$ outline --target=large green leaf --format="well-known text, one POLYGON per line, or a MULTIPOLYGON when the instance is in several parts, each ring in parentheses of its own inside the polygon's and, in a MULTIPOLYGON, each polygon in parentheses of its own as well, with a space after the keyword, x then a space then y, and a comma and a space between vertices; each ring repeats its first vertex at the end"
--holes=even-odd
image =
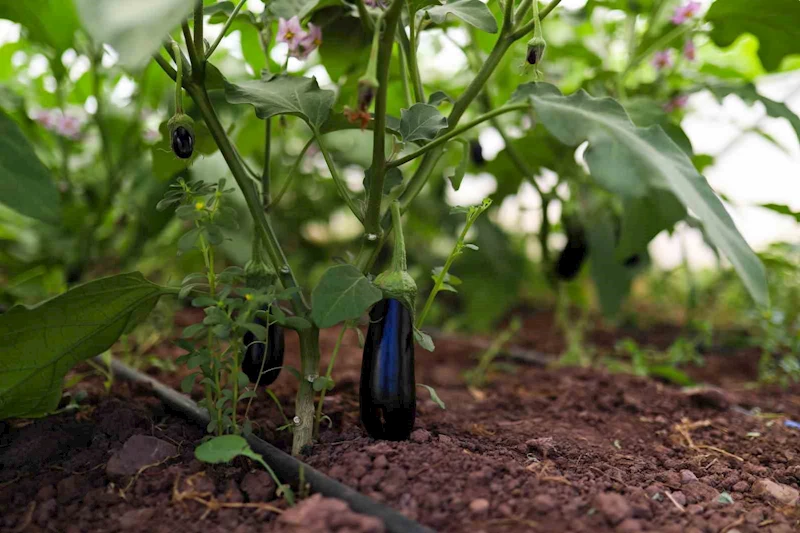
POLYGON ((622 304, 630 292, 631 283, 635 274, 634 270, 626 267, 616 258, 615 245, 614 223, 609 210, 593 209, 590 213, 586 225, 586 235, 590 251, 589 257, 591 276, 596 287, 599 302, 603 312, 607 316, 614 316, 618 314, 622 304))
POLYGON ((498 30, 497 21, 487 5, 479 0, 454 0, 442 5, 435 6, 425 10, 430 18, 436 23, 440 24, 444 23, 447 15, 452 15, 477 28, 490 33, 496 33, 498 30))
POLYGON ((443 129, 447 127, 447 118, 433 105, 421 103, 416 103, 409 109, 401 109, 400 134, 404 142, 425 141, 430 141, 443 129))
POLYGON ((20 213, 52 224, 59 223, 60 217, 59 194, 48 170, 39 159, 15 122, 0 110, 0 201, 20 213))
POLYGON ((714 24, 710 35, 715 43, 723 47, 731 45, 742 33, 749 33, 757 37, 760 44, 758 54, 764 67, 769 71, 776 70, 785 56, 792 54, 800 54, 800 40, 797 36, 800 25, 800 0, 773 0, 754 2, 750 0, 716 0, 707 12, 706 19, 714 24))
POLYGON ((565 97, 552 84, 523 84, 515 93, 514 98, 530 98, 538 119, 554 136, 567 145, 576 146, 588 140, 585 159, 594 178, 607 189, 626 197, 646 197, 652 187, 669 190, 703 222, 710 238, 731 262, 755 301, 762 306, 769 302, 763 266, 736 228, 733 221, 705 179, 696 170, 688 156, 657 126, 637 128, 619 104, 611 98, 593 98, 583 91, 565 97))
POLYGON ((79 29, 79 23, 72 0, 53 0, 19 1, 10 0, 0 2, 0 18, 9 20, 19 23, 26 29, 28 40, 56 49, 59 57, 62 52, 72 47, 75 32, 79 29))
POLYGON ((786 104, 772 100, 758 93, 756 87, 752 84, 720 84, 707 87, 720 102, 724 97, 732 94, 737 96, 746 103, 751 105, 757 102, 761 102, 764 106, 767 113, 770 117, 779 118, 783 118, 789 121, 794 130, 799 142, 800 140, 800 119, 786 104))
POLYGON ((144 66, 154 52, 158 50, 167 35, 185 19, 189 16, 196 0, 76 0, 79 14, 86 29, 95 40, 109 44, 118 52, 120 62, 123 66, 134 69, 144 66))
POLYGON ((0 344, 3 348, 0 358, 0 418, 41 416, 53 410, 59 402, 63 377, 75 364, 106 351, 126 331, 146 317, 161 295, 166 294, 168 290, 149 282, 138 272, 100 279, 81 286, 32 308, 15 307, 0 317, 0 344))
POLYGON ((327 120, 335 100, 335 95, 333 91, 320 89, 315 78, 280 76, 267 80, 257 80, 247 81, 236 84, 225 81, 225 93, 227 101, 234 104, 248 104, 253 105, 259 118, 265 119, 276 115, 285 114, 295 115, 300 117, 316 130, 327 120))
POLYGON ((367 309, 382 298, 382 292, 370 282, 358 269, 351 265, 337 265, 330 268, 325 272, 312 293, 312 318, 318 327, 323 328, 329 327, 345 320, 358 318, 365 313, 367 309))
POLYGON ((677 222, 685 218, 686 214, 686 209, 670 190, 653 188, 648 196, 642 197, 632 197, 623 199, 624 208, 622 216, 620 237, 616 252, 616 259, 624 261, 635 254, 646 251, 649 242, 662 231, 672 229, 677 222))

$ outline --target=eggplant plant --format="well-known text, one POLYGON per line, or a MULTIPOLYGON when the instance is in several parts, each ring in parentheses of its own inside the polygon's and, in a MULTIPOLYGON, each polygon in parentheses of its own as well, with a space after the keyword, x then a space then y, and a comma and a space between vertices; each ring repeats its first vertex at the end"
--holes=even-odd
MULTIPOLYGON (((634 275, 626 258, 643 255, 654 236, 687 219, 698 220, 709 243, 728 259, 758 306, 768 305, 765 271, 700 171, 708 161, 694 152, 678 122, 687 94, 707 89, 720 99, 733 93, 748 102, 763 102, 771 115, 798 121, 785 105, 764 98, 729 65, 680 72, 675 55, 695 55, 695 40, 717 51, 747 31, 768 43, 752 58, 771 71, 796 50, 754 23, 753 9, 780 19, 798 20, 797 2, 782 7, 739 0, 716 0, 703 18, 691 1, 670 18, 673 1, 589 2, 577 12, 554 0, 540 6, 538 0, 405 0, 332 2, 269 0, 260 11, 248 1, 170 0, 136 6, 126 0, 79 0, 1 9, 0 15, 20 22, 34 39, 39 19, 56 20, 66 8, 80 24, 82 38, 114 50, 115 67, 133 73, 149 71, 174 87, 175 100, 159 154, 184 168, 213 153, 226 165, 225 179, 174 181, 158 206, 183 222, 178 249, 202 255, 204 270, 186 277, 180 287, 162 287, 130 273, 85 284, 33 309, 18 308, 0 317, 0 335, 5 341, 0 388, 0 417, 42 415, 57 406, 61 379, 72 365, 104 350, 142 318, 162 295, 190 296, 205 318, 185 330, 186 364, 197 370, 186 383, 187 391, 198 379, 215 433, 246 433, 247 416, 240 417, 239 402, 254 396, 250 381, 265 386, 282 367, 297 379, 292 452, 299 455, 319 429, 325 392, 334 386, 330 373, 344 333, 369 316, 360 391, 362 422, 374 438, 406 439, 415 424, 414 342, 433 350, 433 343, 420 329, 441 290, 455 292, 458 278, 448 272, 457 254, 479 247, 472 260, 499 271, 507 262, 500 251, 503 238, 491 216, 476 220, 492 201, 468 208, 466 225, 443 233, 458 244, 444 266, 434 270, 433 288, 418 314, 414 280, 405 265, 413 229, 431 224, 438 229, 456 224, 444 206, 444 190, 459 190, 469 171, 480 168, 497 176, 495 205, 527 183, 541 196, 541 271, 572 279, 588 262, 603 309, 617 311, 634 275), (318 213, 320 198, 331 198, 358 233, 310 261, 326 270, 305 268, 310 242, 304 224, 331 213, 318 213), (424 66, 433 42, 455 42, 468 66, 450 79, 437 78, 424 66), (583 230, 565 223, 570 243, 554 264, 550 247, 549 206, 567 206, 579 214, 583 230), (217 249, 244 235, 251 251, 248 266, 216 271, 217 249), (342 327, 329 368, 320 376, 320 330, 338 325, 342 327), (489 126, 503 138, 504 148, 494 159, 486 159, 477 135, 489 126), (299 337, 300 369, 290 369, 282 363, 284 334, 299 337), (394 233, 392 265, 381 274, 380 254, 394 233), (60 331, 57 346, 49 345, 32 322, 60 331), (590 37, 596 33, 624 46, 598 49, 590 37), (540 176, 546 168, 556 174, 556 186, 547 188, 540 176), (605 8, 624 12, 606 24, 598 22, 605 8), (321 176, 302 170, 317 163, 328 174, 321 176), (470 230, 477 230, 477 244, 466 243, 470 230), (30 354, 44 354, 31 365, 30 354)), ((42 205, 55 205, 49 173, 35 165, 38 158, 12 120, 0 143, 0 166, 12 169, 0 183, 21 198, 16 182, 36 184, 49 195, 42 205)), ((519 271, 463 279, 461 289, 483 317, 506 310, 521 288, 519 271)), ((418 263, 429 255, 428 240, 413 250, 418 263)))

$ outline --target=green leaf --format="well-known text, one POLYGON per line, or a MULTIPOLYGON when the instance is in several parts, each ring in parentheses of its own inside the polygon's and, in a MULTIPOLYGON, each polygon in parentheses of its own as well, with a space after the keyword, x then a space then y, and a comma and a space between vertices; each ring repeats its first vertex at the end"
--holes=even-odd
POLYGON ((759 206, 768 209, 779 214, 786 215, 792 217, 800 224, 800 212, 794 212, 789 206, 771 203, 769 204, 762 204, 759 206))
POLYGON ((709 9, 706 15, 706 20, 712 22, 714 26, 709 35, 718 46, 726 47, 732 44, 742 33, 750 33, 759 39, 758 55, 764 67, 770 72, 778 69, 783 58, 791 54, 800 54, 800 41, 797 37, 797 29, 800 24, 800 3, 796 0, 772 0, 759 2, 755 4, 750 0, 716 0, 709 9))
POLYGON ((450 171, 446 172, 444 177, 450 180, 454 190, 458 190, 466 173, 467 166, 470 159, 470 147, 468 142, 462 139, 455 140, 462 146, 462 154, 458 164, 451 173, 450 171))
POLYGON ((248 104, 253 105, 259 118, 265 119, 276 115, 287 114, 299 116, 316 130, 326 121, 335 100, 335 92, 320 89, 315 78, 280 76, 267 81, 261 80, 246 81, 238 84, 225 81, 225 94, 228 102, 234 104, 248 104))
POLYGON ((645 197, 652 188, 669 190, 704 223, 710 239, 731 262, 753 298, 760 306, 769 303, 764 267, 741 235, 719 199, 703 177, 697 172, 688 156, 657 126, 638 128, 633 125, 622 107, 611 98, 593 98, 583 91, 564 97, 552 84, 522 84, 515 93, 515 98, 527 97, 531 99, 538 119, 557 139, 570 146, 577 146, 585 141, 590 142, 584 157, 593 177, 604 187, 625 197, 645 197))
POLYGON ((498 29, 497 22, 494 16, 486 4, 478 0, 455 0, 440 6, 435 6, 425 10, 430 17, 435 23, 440 24, 444 23, 447 15, 451 14, 473 26, 489 33, 497 33, 498 29))
MULTIPOLYGON (((430 336, 422 331, 414 327, 414 336, 415 340, 421 347, 427 351, 432 352, 435 350, 435 346, 430 336)), ((363 345, 363 341, 361 344, 363 345)))
POLYGON ((77 363, 104 352, 124 333, 144 319, 154 306, 160 296, 171 291, 149 282, 139 272, 118 275, 93 281, 31 308, 19 306, 0 316, 0 344, 3 348, 2 367, 0 374, 0 419, 15 417, 32 417, 46 414, 57 407, 61 394, 61 386, 64 375, 77 363))
POLYGON ((21 24, 27 31, 27 36, 29 40, 52 48, 57 51, 57 58, 66 50, 73 47, 74 34, 79 28, 78 18, 72 1, 64 0, 37 0, 34 6, 31 2, 19 1, 8 1, 0 3, 0 19, 7 19, 21 24))
POLYGON ((799 142, 800 140, 800 119, 786 104, 772 100, 763 96, 758 93, 756 87, 752 84, 731 85, 729 84, 710 85, 708 88, 713 95, 721 102, 724 97, 732 94, 737 96, 746 103, 751 105, 757 102, 761 102, 769 116, 775 118, 783 118, 788 120, 794 130, 799 142))
POLYGON ((267 8, 271 14, 277 18, 283 18, 287 20, 296 15, 299 19, 303 19, 315 9, 321 0, 273 0, 267 4, 267 8))
POLYGON ((434 388, 430 386, 423 384, 418 383, 417 386, 423 387, 428 390, 432 401, 443 410, 447 408, 445 404, 438 395, 434 388))
MULTIPOLYGON (((401 171, 396 166, 388 169, 385 173, 383 187, 383 194, 387 194, 396 187, 402 184, 403 176, 401 171)), ((365 190, 369 190, 369 185, 371 181, 372 170, 370 166, 365 172, 365 176, 362 182, 362 184, 365 190)))
POLYGON ((601 308, 606 316, 612 317, 618 314, 623 303, 629 292, 634 273, 625 267, 617 260, 614 252, 615 248, 615 240, 613 220, 607 210, 595 208, 590 215, 592 223, 586 225, 586 234, 590 251, 589 257, 592 278, 595 284, 601 308))
POLYGON ((452 103, 453 99, 449 95, 443 91, 436 91, 430 95, 428 100, 428 104, 438 107, 441 103, 446 102, 452 103))
POLYGON ((190 374, 181 380, 180 388, 183 393, 188 394, 192 391, 196 377, 196 374, 190 374))
POLYGON ((401 109, 400 132, 402 140, 406 142, 420 141, 429 141, 436 137, 439 131, 447 127, 447 119, 435 106, 428 104, 416 103, 409 109, 401 109))
POLYGON ((686 216, 686 210, 681 202, 669 191, 662 189, 653 189, 650 194, 644 197, 623 198, 623 211, 620 238, 617 245, 616 259, 623 261, 634 254, 646 251, 648 243, 663 230, 673 228, 675 224, 686 216))
POLYGON ((195 450, 195 457, 202 462, 212 464, 227 463, 239 456, 252 457, 258 454, 252 450, 247 442, 243 437, 236 435, 225 435, 215 437, 198 446, 195 450))
POLYGON ((138 0, 134 2, 127 0, 76 0, 78 11, 84 26, 96 42, 104 42, 110 45, 118 52, 120 63, 127 68, 136 69, 144 66, 158 49, 168 34, 190 15, 196 0, 138 0))
POLYGON ((22 214, 54 225, 61 221, 59 194, 48 170, 40 160, 17 125, 10 117, 0 110, 0 202, 22 214))
POLYGON ((334 381, 326 376, 319 376, 313 380, 312 387, 315 392, 319 392, 324 389, 327 391, 332 390, 334 386, 334 381))
POLYGON ((311 317, 318 327, 323 328, 329 327, 346 320, 359 318, 371 306, 382 298, 382 292, 370 282, 358 269, 351 265, 337 265, 330 268, 325 272, 312 293, 312 310, 311 317))

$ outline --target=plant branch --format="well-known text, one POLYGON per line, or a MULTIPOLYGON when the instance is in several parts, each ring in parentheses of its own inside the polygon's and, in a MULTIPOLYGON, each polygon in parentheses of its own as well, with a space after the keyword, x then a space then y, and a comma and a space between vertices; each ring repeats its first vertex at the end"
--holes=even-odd
MULTIPOLYGON (((205 54, 206 60, 209 59, 219 45, 241 9, 243 7, 247 0, 239 0, 238 4, 235 7, 222 29, 220 33, 210 47, 207 53, 205 54)), ((195 36, 197 31, 195 30, 195 36)))
POLYGON ((182 30, 191 65, 193 73, 197 72, 199 68, 199 61, 190 28, 187 21, 182 22, 182 30))
MULTIPOLYGON (((344 335, 349 328, 346 324, 342 326, 336 341, 326 372, 325 377, 330 381, 336 358, 342 343, 344 335)), ((323 405, 327 390, 326 385, 321 389, 316 411, 314 426, 314 435, 317 436, 319 435, 320 424, 323 411, 323 405)))
POLYGON ((367 205, 364 223, 366 234, 381 235, 380 218, 380 211, 386 167, 385 152, 385 146, 386 136, 385 131, 389 70, 395 37, 395 31, 402 12, 404 0, 394 0, 383 16, 384 22, 384 28, 379 46, 377 70, 378 87, 375 102, 372 168, 372 177, 367 196, 367 205))
POLYGON ((417 102, 425 102, 424 88, 421 79, 418 64, 416 58, 416 45, 414 41, 410 41, 403 28, 399 26, 397 30, 398 39, 408 67, 409 76, 411 77, 414 96, 417 102))
POLYGON ((153 56, 153 58, 160 67, 173 81, 177 81, 177 74, 175 69, 169 63, 161 54, 157 52, 153 56))
POLYGON ((441 145, 474 127, 497 116, 514 111, 525 110, 530 108, 529 104, 524 104, 517 104, 507 105, 488 112, 463 125, 451 130, 447 133, 434 139, 429 143, 423 146, 417 150, 399 159, 387 163, 388 168, 400 166, 415 159, 429 151, 441 145))
POLYGON ((204 69, 206 58, 204 36, 204 9, 202 0, 196 0, 194 11, 194 46, 198 59, 199 70, 198 74, 204 73, 204 69))
POLYGON ((271 203, 266 208, 267 211, 271 210, 274 206, 278 204, 283 196, 287 191, 305 154, 316 139, 316 137, 312 137, 305 145, 296 159, 277 195, 273 196, 271 203))
POLYGON ((265 121, 265 133, 264 162, 261 178, 262 190, 262 204, 266 212, 271 202, 270 188, 271 174, 271 141, 272 137, 271 118, 267 118, 265 121))
POLYGON ((364 217, 361 211, 351 196, 346 184, 339 175, 334 162, 329 152, 322 139, 322 135, 313 129, 313 134, 320 149, 333 179, 335 185, 339 194, 352 212, 360 222, 364 223, 364 217))
MULTIPOLYGON (((535 25, 535 20, 532 20, 521 26, 510 35, 513 40, 518 40, 534 29, 535 25)), ((547 17, 561 2, 561 0, 552 0, 549 4, 539 12, 539 19, 540 21, 547 17)))

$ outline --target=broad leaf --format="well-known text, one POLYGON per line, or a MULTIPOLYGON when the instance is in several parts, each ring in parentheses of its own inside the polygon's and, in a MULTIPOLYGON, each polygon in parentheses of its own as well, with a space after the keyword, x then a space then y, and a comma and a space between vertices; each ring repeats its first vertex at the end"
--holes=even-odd
POLYGON ((771 203, 769 204, 762 204, 759 206, 767 209, 779 214, 788 216, 794 218, 800 224, 800 211, 793 211, 789 206, 771 203))
POLYGON ((296 15, 299 19, 303 19, 318 7, 336 5, 340 3, 338 0, 304 0, 274 0, 267 3, 267 8, 272 15, 279 18, 289 19, 296 15))
POLYGON ((478 0, 456 0, 445 3, 445 5, 435 6, 425 10, 430 18, 437 24, 442 24, 448 15, 452 15, 477 28, 490 33, 497 33, 498 29, 497 22, 494 16, 486 4, 478 0))
POLYGON ((66 50, 73 47, 74 34, 80 27, 75 9, 72 1, 64 0, 37 0, 33 6, 33 2, 17 1, 10 1, 0 2, 0 18, 10 20, 20 24, 26 29, 28 40, 53 48, 57 52, 57 58, 66 50))
POLYGON ((467 166, 470 159, 470 146, 468 142, 462 139, 457 139, 458 142, 454 144, 460 144, 462 153, 457 166, 451 171, 446 171, 445 178, 449 179, 454 190, 458 190, 460 187, 466 172, 467 166))
POLYGON ((620 261, 625 261, 636 253, 646 252, 648 243, 663 230, 671 230, 675 224, 686 216, 686 210, 682 203, 670 191, 663 189, 652 189, 648 196, 627 198, 623 200, 624 209, 622 217, 620 238, 617 245, 616 258, 620 261))
POLYGON ((146 280, 139 272, 108 277, 85 284, 32 308, 18 306, 0 316, 0 344, 3 348, 0 364, 0 418, 42 416, 56 408, 60 399, 63 376, 77 363, 104 352, 125 332, 129 330, 147 316, 161 295, 171 292, 146 280))
POLYGON ((300 117, 317 131, 328 118, 335 99, 335 92, 320 89, 315 78, 280 76, 267 81, 263 80, 246 81, 238 84, 225 81, 225 93, 227 101, 234 104, 249 104, 255 107, 257 117, 264 119, 277 115, 288 114, 300 117))
POLYGON ((766 305, 768 301, 765 273, 763 266, 738 231, 726 210, 706 181, 696 170, 687 155, 657 126, 638 128, 632 123, 622 107, 611 98, 593 98, 583 91, 565 97, 552 84, 523 84, 515 93, 514 98, 530 98, 539 121, 560 141, 570 146, 577 146, 586 141, 590 142, 584 157, 593 177, 607 189, 627 197, 645 197, 652 187, 669 190, 704 223, 709 236, 732 263, 754 300, 760 305, 766 305))
POLYGON ((85 28, 96 41, 104 42, 112 46, 118 53, 120 62, 123 66, 134 69, 144 66, 154 52, 158 50, 167 35, 191 14, 195 0, 137 0, 133 2, 129 0, 76 0, 78 11, 85 28))
POLYGON ((58 192, 49 171, 39 159, 17 125, 10 117, 0 110, 0 202, 22 214, 54 225, 61 220, 58 192))
POLYGON ((716 0, 709 9, 705 19, 712 22, 714 26, 710 34, 711 38, 717 45, 725 47, 731 45, 742 33, 750 33, 759 39, 758 54, 764 67, 769 71, 777 70, 784 56, 792 54, 800 54, 800 41, 797 37, 797 30, 800 25, 800 2, 796 0, 774 0, 754 2, 750 0, 716 0))
POLYGON ((401 109, 400 132, 401 137, 404 142, 425 141, 431 141, 443 129, 447 127, 447 118, 433 105, 421 103, 416 103, 409 109, 401 109))
POLYGON ((587 217, 586 234, 590 251, 589 258, 591 273, 597 292, 599 302, 603 312, 607 316, 614 316, 618 314, 622 304, 629 294, 631 283, 635 274, 634 270, 626 267, 616 258, 614 227, 613 221, 608 211, 594 208, 590 214, 590 218, 587 217))
POLYGON ((358 269, 351 265, 337 265, 330 268, 325 272, 312 293, 312 312, 311 317, 319 328, 329 327, 346 320, 359 318, 375 303, 382 298, 382 292, 370 282, 358 269))
POLYGON ((761 102, 769 116, 775 118, 783 118, 788 120, 794 130, 799 142, 800 140, 800 119, 786 104, 772 100, 759 94, 753 84, 731 85, 725 85, 721 84, 707 87, 720 102, 725 97, 732 94, 737 96, 746 103, 751 105, 757 102, 761 102))

